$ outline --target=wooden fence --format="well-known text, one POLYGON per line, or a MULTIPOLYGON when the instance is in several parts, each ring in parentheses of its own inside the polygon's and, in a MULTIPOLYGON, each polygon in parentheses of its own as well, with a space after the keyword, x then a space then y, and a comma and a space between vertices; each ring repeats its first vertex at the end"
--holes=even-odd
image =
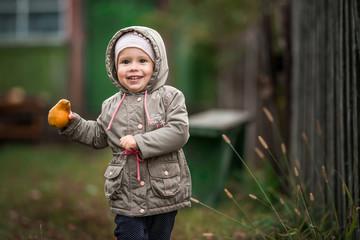
MULTIPOLYGON (((348 188, 355 205, 359 208, 359 169, 360 87, 360 4, 358 0, 303 0, 301 1, 292 1, 292 56, 293 60, 292 75, 291 137, 290 141, 293 158, 299 159, 303 175, 314 193, 320 197, 320 192, 330 192, 324 200, 331 208, 330 202, 334 199, 340 224, 341 227, 349 223, 349 217, 359 218, 359 212, 355 217, 351 212, 351 202, 344 190, 341 177, 348 188), (331 191, 327 191, 322 174, 322 166, 326 167, 331 191)), ((360 239, 359 223, 352 239, 360 239)))
POLYGON ((239 39, 239 45, 244 46, 244 50, 235 63, 223 68, 220 77, 222 83, 219 87, 219 107, 245 109, 251 113, 253 120, 247 129, 245 158, 252 161, 256 159, 254 152, 255 145, 261 148, 256 136, 262 135, 275 153, 281 153, 279 139, 272 129, 262 110, 265 106, 274 114, 275 124, 279 126, 285 144, 290 150, 290 158, 293 164, 298 163, 302 179, 318 201, 335 217, 332 205, 333 201, 341 230, 345 230, 352 218, 359 218, 353 239, 360 239, 360 209, 355 216, 351 211, 351 206, 360 207, 359 157, 360 109, 360 2, 356 0, 315 0, 283 1, 273 6, 267 1, 263 1, 264 5, 263 22, 244 31, 239 39), (325 183, 322 170, 323 165, 328 176, 328 184, 325 183), (343 182, 348 187, 350 198, 344 189, 343 182), (275 25, 280 28, 280 32, 274 33, 275 25))

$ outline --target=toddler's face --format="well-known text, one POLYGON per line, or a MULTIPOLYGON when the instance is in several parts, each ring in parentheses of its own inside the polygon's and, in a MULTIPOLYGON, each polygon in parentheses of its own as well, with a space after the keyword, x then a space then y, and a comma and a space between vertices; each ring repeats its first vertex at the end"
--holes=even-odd
POLYGON ((138 48, 132 47, 123 49, 118 55, 118 59, 117 74, 118 79, 123 86, 130 91, 135 93, 139 92, 145 88, 151 77, 154 69, 154 64, 149 56, 142 50, 138 48))

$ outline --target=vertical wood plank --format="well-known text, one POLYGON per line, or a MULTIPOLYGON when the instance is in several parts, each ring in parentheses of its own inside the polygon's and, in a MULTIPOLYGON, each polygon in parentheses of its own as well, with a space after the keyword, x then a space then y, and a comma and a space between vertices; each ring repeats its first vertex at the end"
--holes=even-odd
MULTIPOLYGON (((360 187, 359 174, 359 120, 358 118, 360 111, 358 104, 360 89, 359 90, 358 80, 360 77, 359 73, 360 63, 360 41, 358 41, 357 36, 360 36, 360 29, 359 25, 360 23, 359 19, 358 4, 356 0, 352 0, 350 8, 351 10, 351 20, 352 24, 351 31, 352 47, 354 48, 352 56, 352 70, 351 74, 352 76, 351 93, 353 102, 352 113, 352 126, 351 126, 353 134, 353 152, 352 156, 353 160, 353 168, 352 172, 353 178, 353 199, 360 199, 360 192, 359 185, 360 187), (356 53, 356 48, 359 50, 356 53)), ((360 236, 360 225, 359 221, 360 217, 358 214, 358 220, 356 232, 357 236, 360 236)), ((359 203, 357 200, 356 207, 359 207, 359 203)))

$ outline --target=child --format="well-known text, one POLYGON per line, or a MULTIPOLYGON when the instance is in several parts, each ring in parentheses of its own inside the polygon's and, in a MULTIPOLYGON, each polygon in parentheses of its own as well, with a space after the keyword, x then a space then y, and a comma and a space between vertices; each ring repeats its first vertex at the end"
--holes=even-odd
POLYGON ((116 214, 115 221, 117 226, 113 234, 119 239, 169 239, 178 209, 190 206, 191 186, 190 174, 182 148, 188 139, 188 117, 183 94, 173 87, 165 85, 168 74, 168 68, 166 52, 164 43, 159 33, 152 29, 144 27, 128 27, 118 31, 109 42, 106 53, 106 69, 112 83, 120 91, 103 102, 101 114, 96 121, 86 121, 74 112, 69 115, 70 122, 66 127, 60 130, 60 134, 69 137, 74 141, 99 149, 110 146, 113 152, 113 157, 105 173, 105 194, 108 199, 111 211, 116 214))

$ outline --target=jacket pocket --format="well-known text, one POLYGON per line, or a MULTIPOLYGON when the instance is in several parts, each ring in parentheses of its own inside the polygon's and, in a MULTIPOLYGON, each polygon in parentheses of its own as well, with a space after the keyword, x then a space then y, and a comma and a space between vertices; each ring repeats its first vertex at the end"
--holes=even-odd
POLYGON ((173 197, 180 189, 180 168, 178 162, 158 163, 149 165, 149 170, 152 188, 155 196, 167 198, 173 197))
POLYGON ((109 199, 111 199, 116 191, 120 189, 123 175, 123 166, 121 165, 109 165, 104 174, 105 178, 106 178, 105 183, 104 189, 105 191, 105 196, 109 199))

